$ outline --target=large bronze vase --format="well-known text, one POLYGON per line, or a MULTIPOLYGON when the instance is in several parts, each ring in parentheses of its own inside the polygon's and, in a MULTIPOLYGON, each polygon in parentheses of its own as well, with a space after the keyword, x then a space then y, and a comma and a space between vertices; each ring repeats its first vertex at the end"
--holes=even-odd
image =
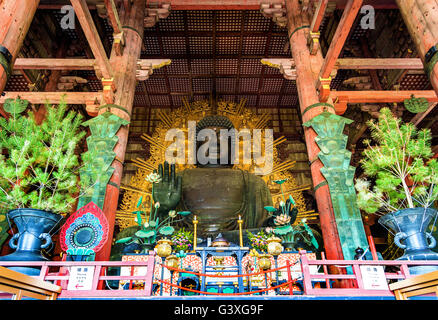
MULTIPOLYGON (((60 221, 62 217, 61 215, 41 210, 24 208, 9 211, 7 215, 9 219, 13 221, 17 227, 19 233, 15 233, 9 242, 11 248, 16 250, 14 253, 0 257, 0 261, 43 261, 48 259, 42 255, 41 250, 49 247, 52 243, 51 237, 49 233, 60 221)), ((22 267, 10 267, 8 268, 28 275, 39 275, 40 268, 22 267)))
MULTIPOLYGON (((410 208, 387 214, 379 219, 379 223, 395 232, 394 241, 397 246, 405 250, 404 255, 396 260, 437 260, 434 264, 438 264, 438 254, 430 249, 436 246, 436 241, 431 234, 426 231, 432 221, 435 221, 438 211, 431 208, 410 208)), ((438 266, 415 266, 408 268, 412 274, 421 274, 438 270, 438 266)))

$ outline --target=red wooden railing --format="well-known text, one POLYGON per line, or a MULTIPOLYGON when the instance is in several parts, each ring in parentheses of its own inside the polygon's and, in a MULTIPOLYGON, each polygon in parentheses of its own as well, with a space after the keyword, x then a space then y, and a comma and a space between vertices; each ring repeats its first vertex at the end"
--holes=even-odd
POLYGON ((380 266, 393 267, 397 272, 385 272, 386 280, 403 280, 412 277, 409 271, 409 266, 438 266, 438 261, 379 260, 309 260, 306 255, 306 251, 302 250, 300 254, 301 265, 303 276, 304 295, 327 296, 394 296, 393 292, 389 290, 379 290, 365 289, 360 266, 368 265, 369 266, 380 266), (312 279, 324 279, 327 283, 331 280, 352 280, 357 286, 357 288, 333 288, 329 286, 326 288, 314 288, 312 285, 312 279), (335 266, 339 268, 345 268, 349 267, 353 270, 353 274, 329 274, 327 266, 335 266), (322 266, 323 274, 311 274, 309 266, 322 266))
POLYGON ((147 261, 129 261, 125 262, 119 261, 80 261, 82 262, 68 261, 26 262, 1 261, 0 265, 6 267, 22 266, 23 267, 40 267, 41 269, 38 278, 45 281, 50 281, 62 287, 62 291, 58 298, 71 298, 76 297, 81 298, 104 297, 140 297, 151 296, 152 292, 153 277, 155 265, 154 254, 151 252, 147 261), (67 290, 69 278, 70 280, 69 268, 74 266, 87 267, 94 267, 94 272, 92 284, 90 290, 67 290), (134 281, 144 281, 144 289, 138 290, 104 290, 105 286, 101 284, 105 281, 129 281, 130 285, 134 281), (124 276, 111 276, 105 275, 107 267, 126 267, 131 268, 130 275, 124 276), (147 271, 145 275, 134 276, 132 271, 135 267, 147 267, 147 271))
MULTIPOLYGON (((20 266, 41 268, 38 278, 45 281, 50 281, 64 288, 58 298, 99 298, 122 297, 129 298, 152 296, 153 277, 155 265, 155 256, 153 250, 146 261, 94 261, 86 262, 64 261, 30 262, 23 262, 1 261, 0 265, 5 267, 20 266), (93 281, 90 290, 67 290, 70 278, 69 267, 73 266, 94 267, 93 281), (104 286, 103 281, 129 281, 129 290, 110 290, 104 286), (105 274, 108 267, 126 267, 132 271, 126 276, 110 276, 105 274), (148 267, 145 275, 133 276, 134 267, 148 267), (133 281, 144 281, 144 290, 131 290, 133 281)), ((301 278, 305 295, 324 297, 325 296, 380 296, 394 297, 393 292, 388 289, 382 290, 365 289, 360 266, 381 266, 394 268, 391 272, 385 271, 385 280, 402 280, 412 277, 409 271, 409 266, 438 266, 438 261, 418 261, 354 260, 325 260, 324 255, 322 260, 309 260, 305 251, 299 251, 302 274, 301 278), (356 284, 357 288, 335 288, 330 285, 331 281, 347 280, 356 284), (330 273, 330 266, 334 266, 340 269, 349 267, 353 272, 349 274, 339 274, 330 273), (312 274, 310 266, 322 266, 323 273, 312 274), (325 283, 327 288, 314 287, 315 282, 325 283)), ((286 284, 291 292, 292 288, 291 283, 298 279, 292 279, 290 273, 290 267, 288 262, 287 270, 288 280, 286 284)), ((0 298, 8 298, 5 293, 0 298)))

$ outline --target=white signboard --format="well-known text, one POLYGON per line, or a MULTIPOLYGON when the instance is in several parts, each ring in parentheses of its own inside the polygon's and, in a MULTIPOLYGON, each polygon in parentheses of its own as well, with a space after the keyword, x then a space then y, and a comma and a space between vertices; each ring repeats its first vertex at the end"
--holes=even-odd
POLYGON ((389 290, 389 289, 385 275, 383 266, 365 265, 361 265, 360 268, 364 285, 364 289, 371 290, 389 290))
POLYGON ((70 269, 70 275, 67 290, 91 290, 93 281, 94 272, 95 266, 71 266, 70 269))

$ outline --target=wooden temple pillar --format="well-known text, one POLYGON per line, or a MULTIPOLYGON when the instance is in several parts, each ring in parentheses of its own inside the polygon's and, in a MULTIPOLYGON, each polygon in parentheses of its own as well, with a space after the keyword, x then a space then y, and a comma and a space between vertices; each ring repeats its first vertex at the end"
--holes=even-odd
MULTIPOLYGON (((308 44, 308 38, 309 30, 305 27, 310 25, 306 14, 302 12, 299 0, 291 0, 286 2, 288 25, 288 30, 290 46, 296 69, 296 83, 302 117, 302 122, 304 123, 319 115, 325 110, 331 113, 335 113, 334 109, 320 103, 319 95, 316 86, 324 60, 320 48, 314 56, 310 52, 308 44)), ((320 150, 315 141, 317 134, 311 127, 304 127, 305 140, 311 169, 314 191, 320 218, 320 222, 325 249, 327 259, 334 260, 343 260, 343 254, 333 210, 329 187, 325 179, 320 170, 324 166, 318 157, 320 150)))
POLYGON ((22 46, 25 36, 26 36, 40 1, 38 0, 4 0, 0 2, 0 83, 0 94, 4 90, 6 83, 11 72, 13 64, 22 46))
POLYGON ((423 62, 425 71, 429 78, 434 90, 438 93, 438 8, 438 2, 434 0, 396 0, 396 1, 408 30, 416 46, 418 52, 423 62))
MULTIPOLYGON (((105 95, 105 102, 117 106, 114 108, 110 108, 109 111, 120 118, 129 121, 131 116, 134 99, 135 90, 137 82, 136 77, 137 61, 140 57, 143 39, 144 28, 145 0, 134 0, 128 10, 122 9, 120 13, 120 20, 124 27, 125 41, 125 45, 121 56, 119 51, 114 45, 111 53, 110 62, 113 72, 113 79, 107 83, 104 83, 104 90, 110 91, 105 95), (114 87, 115 91, 111 92, 114 87)), ((119 197, 119 191, 123 170, 123 166, 128 138, 129 127, 126 125, 120 127, 116 135, 118 140, 114 148, 115 158, 111 165, 114 170, 106 189, 103 210, 110 224, 110 233, 108 237, 109 241, 105 245, 100 252, 96 253, 96 260, 105 261, 109 260, 111 250, 116 213, 119 197)), ((108 109, 100 109, 99 114, 105 113, 108 109)))

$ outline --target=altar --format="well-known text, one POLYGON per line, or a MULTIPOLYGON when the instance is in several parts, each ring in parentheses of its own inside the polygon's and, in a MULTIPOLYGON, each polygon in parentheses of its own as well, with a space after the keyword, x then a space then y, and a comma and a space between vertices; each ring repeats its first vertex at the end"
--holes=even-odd
MULTIPOLYGON (((155 256, 154 283, 154 290, 153 295, 160 296, 198 295, 201 293, 192 291, 229 294, 259 291, 287 282, 288 278, 286 267, 288 261, 290 268, 290 273, 292 280, 298 280, 292 286, 294 294, 303 294, 303 289, 300 283, 302 275, 299 252, 285 251, 276 257, 270 257, 271 269, 282 268, 277 271, 268 272, 263 274, 258 274, 261 270, 258 263, 259 258, 255 255, 250 254, 248 248, 243 247, 219 248, 198 248, 196 252, 187 253, 185 257, 179 259, 179 269, 185 271, 171 271, 167 268, 162 266, 162 260, 159 256, 155 256), (185 283, 181 282, 182 278, 192 278, 193 281, 185 283), (172 291, 168 282, 173 284, 172 291), (160 287, 164 281, 162 292, 160 287), (235 275, 237 277, 229 277, 235 275)), ((119 289, 130 289, 139 290, 144 288, 143 281, 133 281, 129 282, 119 281, 119 289)), ((122 267, 120 275, 144 275, 147 271, 145 267, 136 267, 132 268, 122 267)), ((149 258, 147 254, 130 254, 122 256, 122 261, 145 261, 149 258)), ((274 295, 289 294, 289 288, 287 286, 253 294, 274 295)), ((305 253, 309 260, 316 260, 316 253, 305 253)), ((311 270, 312 274, 324 274, 316 269, 311 270)), ((318 287, 323 280, 315 281, 314 285, 318 287)))

